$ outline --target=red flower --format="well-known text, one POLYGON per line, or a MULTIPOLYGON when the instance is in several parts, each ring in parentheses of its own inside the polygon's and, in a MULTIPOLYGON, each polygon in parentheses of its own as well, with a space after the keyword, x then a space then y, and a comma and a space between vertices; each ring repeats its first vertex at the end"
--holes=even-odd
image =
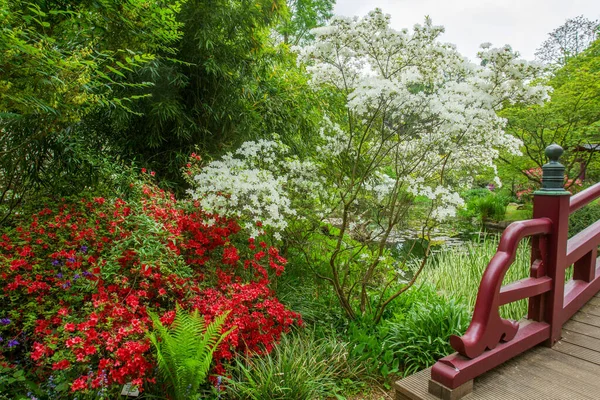
POLYGON ((88 377, 87 376, 83 376, 78 378, 72 383, 71 387, 71 391, 74 392, 80 390, 88 389, 87 388, 87 381, 88 377))
POLYGON ((236 248, 234 247, 228 247, 224 249, 222 259, 223 263, 231 265, 235 265, 240 258, 240 257, 236 248))
MULTIPOLYGON (((64 370, 69 368, 70 366, 70 362, 67 360, 65 359, 53 364, 52 367, 53 370, 64 370)), ((73 390, 77 390, 79 389, 75 389, 73 390)))
POLYGON ((164 313, 162 317, 160 317, 160 321, 165 325, 171 325, 174 320, 176 315, 175 311, 169 311, 165 313, 164 313))

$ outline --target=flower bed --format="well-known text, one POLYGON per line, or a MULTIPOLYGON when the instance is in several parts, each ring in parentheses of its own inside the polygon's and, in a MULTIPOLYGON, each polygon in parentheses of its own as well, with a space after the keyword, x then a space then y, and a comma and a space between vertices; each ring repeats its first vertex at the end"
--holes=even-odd
MULTIPOLYGON (((131 382, 142 390, 155 384, 155 363, 146 332, 152 326, 147 311, 157 312, 165 325, 173 321, 177 302, 185 309, 198 309, 208 322, 227 310, 232 310, 224 326, 225 330, 236 327, 215 353, 215 373, 224 374, 223 362, 239 353, 268 352, 283 332, 295 323, 300 323, 299 315, 288 310, 275 298, 269 286, 270 275, 280 275, 286 262, 276 249, 257 239, 244 238, 236 221, 206 214, 196 204, 176 201, 172 195, 149 183, 132 183, 131 194, 127 200, 92 197, 57 202, 19 220, 19 225, 1 235, 0 243, 0 364, 5 371, 22 369, 32 388, 48 394, 79 391, 102 394, 117 393, 124 383, 131 382)), ((9 381, 0 381, 2 391, 14 390, 9 381)))

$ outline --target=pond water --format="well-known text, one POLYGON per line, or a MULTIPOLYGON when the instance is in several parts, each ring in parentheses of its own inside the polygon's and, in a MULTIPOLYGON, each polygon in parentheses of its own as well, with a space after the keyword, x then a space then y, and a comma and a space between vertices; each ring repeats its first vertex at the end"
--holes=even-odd
POLYGON ((429 240, 421 238, 421 231, 406 229, 396 232, 388 241, 389 248, 396 259, 403 259, 409 256, 412 258, 422 258, 430 241, 431 243, 431 252, 438 252, 448 248, 461 246, 470 241, 479 241, 481 237, 486 233, 478 232, 464 233, 457 235, 449 230, 439 228, 432 231, 429 240))

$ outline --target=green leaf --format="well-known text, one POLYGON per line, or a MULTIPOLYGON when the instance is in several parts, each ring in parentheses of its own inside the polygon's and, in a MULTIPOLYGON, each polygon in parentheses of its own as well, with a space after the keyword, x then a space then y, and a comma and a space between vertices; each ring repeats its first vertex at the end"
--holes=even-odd
POLYGON ((116 74, 124 78, 126 77, 123 73, 108 65, 105 67, 111 71, 116 74))

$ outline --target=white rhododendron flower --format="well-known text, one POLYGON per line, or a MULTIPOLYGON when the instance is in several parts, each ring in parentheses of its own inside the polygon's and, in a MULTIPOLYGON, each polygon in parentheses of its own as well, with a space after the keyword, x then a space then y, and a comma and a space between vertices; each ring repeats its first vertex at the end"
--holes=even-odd
POLYGON ((204 166, 199 174, 193 177, 196 187, 190 191, 193 198, 199 201, 202 208, 207 212, 240 219, 243 227, 249 230, 252 237, 258 236, 260 232, 256 223, 260 222, 261 226, 273 229, 275 238, 281 238, 280 232, 288 225, 286 218, 296 215, 297 211, 293 208, 290 194, 294 191, 301 191, 309 194, 318 192, 319 184, 315 176, 315 167, 313 163, 292 158, 284 159, 289 149, 278 141, 259 140, 245 142, 233 153, 228 153, 219 160, 213 161, 204 166))

